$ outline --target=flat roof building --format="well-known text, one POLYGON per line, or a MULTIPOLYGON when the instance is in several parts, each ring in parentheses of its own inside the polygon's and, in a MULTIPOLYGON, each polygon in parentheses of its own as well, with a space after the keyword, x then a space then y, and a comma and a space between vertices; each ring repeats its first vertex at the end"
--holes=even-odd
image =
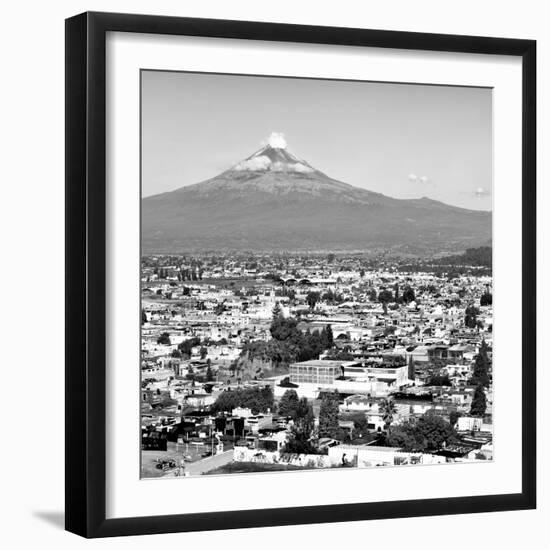
POLYGON ((302 362, 290 364, 289 370, 290 378, 290 382, 297 384, 309 384, 324 385, 333 384, 335 379, 342 376, 345 368, 357 364, 356 362, 350 361, 318 360, 311 360, 302 362))

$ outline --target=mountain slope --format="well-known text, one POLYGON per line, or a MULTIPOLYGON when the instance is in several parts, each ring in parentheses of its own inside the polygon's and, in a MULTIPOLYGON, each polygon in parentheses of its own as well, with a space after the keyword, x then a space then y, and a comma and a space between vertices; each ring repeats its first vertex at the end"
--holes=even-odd
POLYGON ((412 200, 398 200, 332 179, 290 153, 285 148, 268 145, 213 179, 142 200, 142 252, 163 252, 168 253, 198 250, 363 250, 377 248, 397 248, 403 250, 451 251, 487 243, 491 236, 491 213, 462 209, 425 198, 412 200))

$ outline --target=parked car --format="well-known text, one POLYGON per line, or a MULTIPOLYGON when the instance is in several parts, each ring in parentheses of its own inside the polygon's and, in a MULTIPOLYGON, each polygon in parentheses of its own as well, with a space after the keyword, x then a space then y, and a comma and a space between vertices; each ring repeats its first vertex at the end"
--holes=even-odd
POLYGON ((160 470, 166 471, 170 469, 172 469, 176 467, 176 461, 171 459, 167 460, 161 459, 157 459, 155 467, 160 470))

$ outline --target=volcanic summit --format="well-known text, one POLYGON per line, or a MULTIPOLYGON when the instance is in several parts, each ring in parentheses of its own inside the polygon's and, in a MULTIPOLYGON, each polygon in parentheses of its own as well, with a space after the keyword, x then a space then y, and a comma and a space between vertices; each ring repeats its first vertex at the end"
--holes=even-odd
POLYGON ((390 248, 406 251, 458 251, 467 247, 487 244, 491 238, 491 213, 460 208, 425 198, 405 200, 393 198, 333 179, 290 152, 282 134, 272 133, 263 147, 214 178, 142 199, 142 247, 144 253, 174 253, 192 251, 217 251, 238 250, 261 251, 338 251, 384 249, 390 248))

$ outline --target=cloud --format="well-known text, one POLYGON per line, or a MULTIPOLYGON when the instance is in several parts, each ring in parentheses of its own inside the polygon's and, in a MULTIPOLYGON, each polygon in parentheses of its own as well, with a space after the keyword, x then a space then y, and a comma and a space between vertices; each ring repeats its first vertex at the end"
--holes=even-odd
POLYGON ((290 172, 309 173, 314 172, 312 168, 302 163, 297 162, 297 163, 276 162, 271 165, 270 170, 277 172, 290 172))
POLYGON ((294 163, 296 164, 292 165, 292 170, 298 172, 305 173, 309 173, 315 171, 310 167, 302 163, 294 163))
POLYGON ((272 132, 269 137, 265 141, 265 143, 274 148, 286 149, 287 143, 284 134, 279 132, 272 132))
POLYGON ((486 189, 482 187, 477 187, 474 192, 474 194, 477 198, 478 197, 490 196, 491 193, 490 190, 486 189))
POLYGON ((244 171, 249 170, 251 171, 264 170, 268 169, 271 164, 271 160, 265 156, 258 156, 250 159, 242 161, 233 168, 238 171, 244 171))
POLYGON ((408 180, 413 183, 419 183, 424 184, 431 183, 431 181, 429 177, 424 175, 423 176, 419 176, 411 172, 408 176, 408 180))

